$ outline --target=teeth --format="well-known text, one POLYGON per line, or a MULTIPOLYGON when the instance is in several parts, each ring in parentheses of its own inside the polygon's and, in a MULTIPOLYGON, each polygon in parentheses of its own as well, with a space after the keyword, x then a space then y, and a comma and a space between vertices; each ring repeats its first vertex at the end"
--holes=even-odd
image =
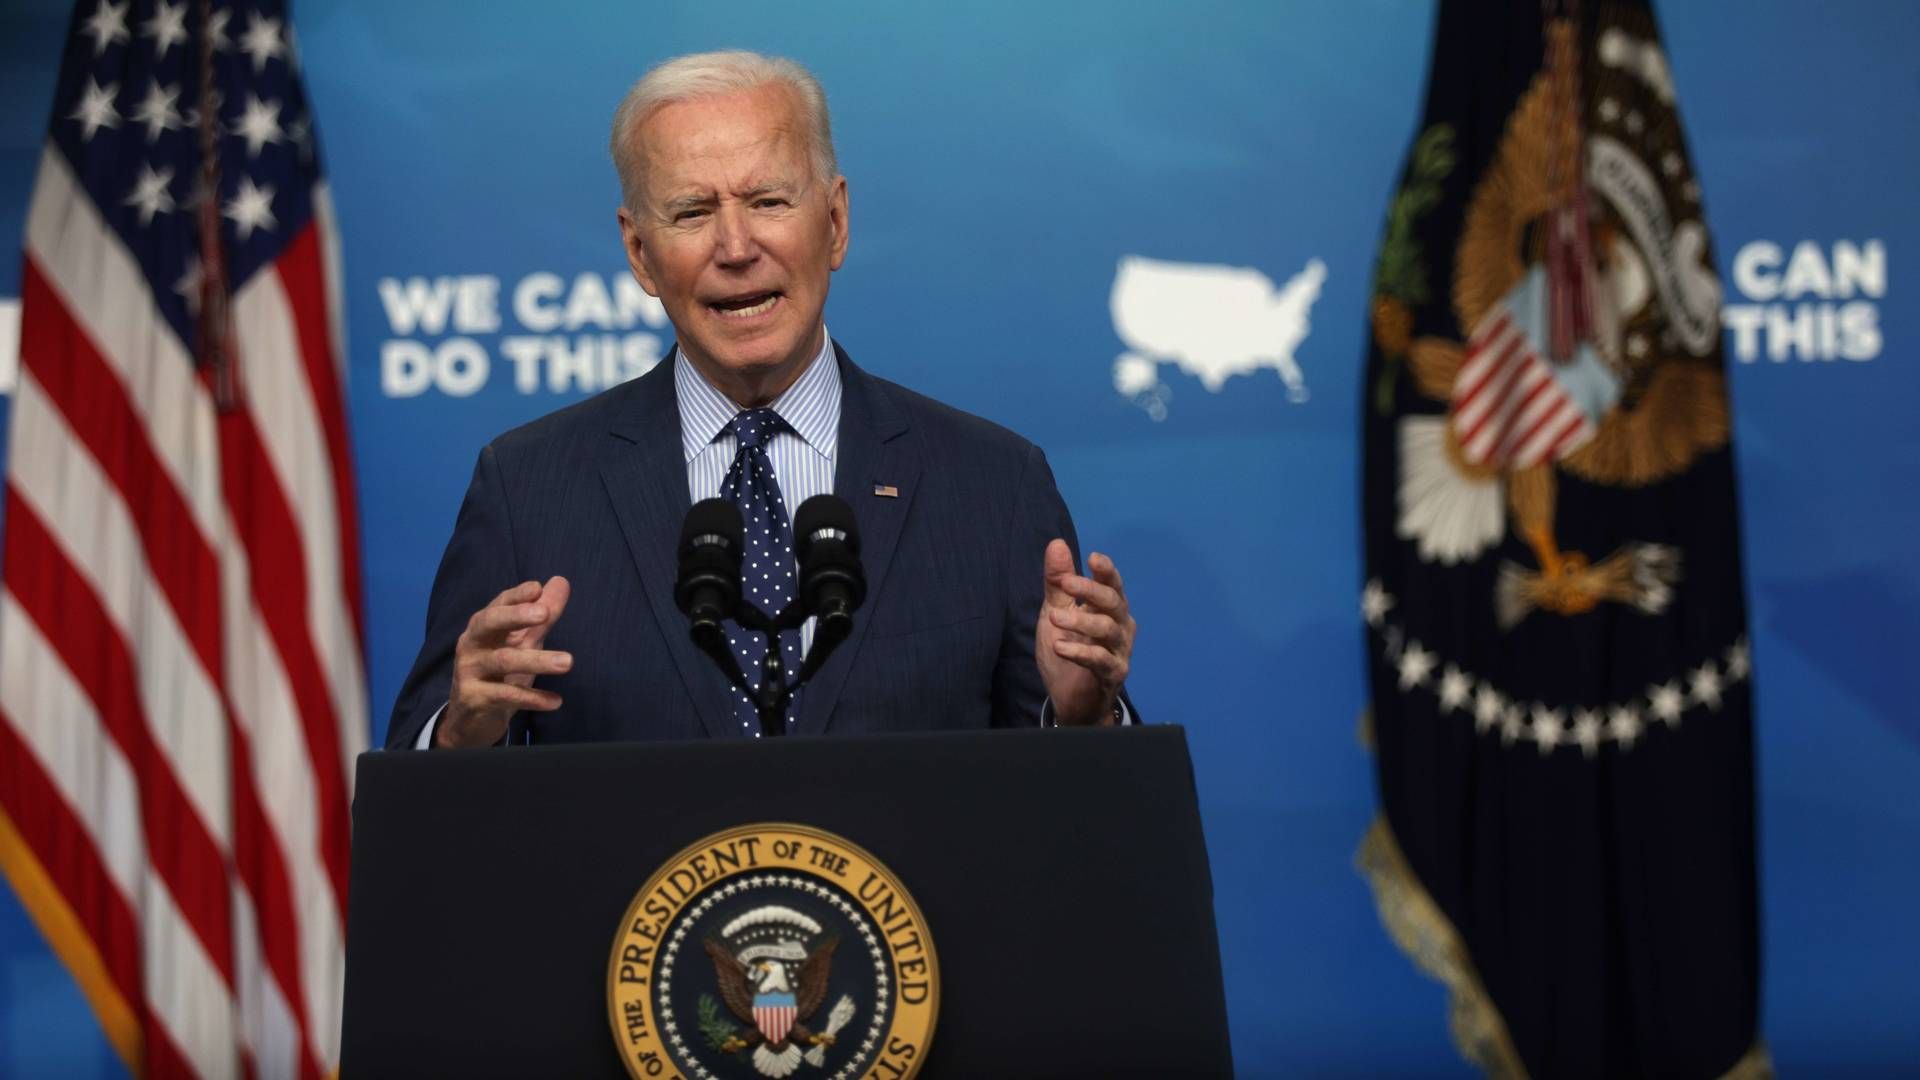
POLYGON ((745 318, 755 316, 768 310, 774 305, 778 298, 778 294, 772 294, 759 303, 749 307, 734 309, 721 308, 716 306, 715 310, 723 316, 731 318, 745 318))

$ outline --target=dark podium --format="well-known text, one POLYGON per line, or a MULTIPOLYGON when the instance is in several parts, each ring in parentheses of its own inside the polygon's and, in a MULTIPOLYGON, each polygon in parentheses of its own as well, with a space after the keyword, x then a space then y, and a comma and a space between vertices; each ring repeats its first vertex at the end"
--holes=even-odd
MULTIPOLYGON (((1230 1076, 1232 1070, 1209 873, 1184 731, 1164 726, 1121 729, 1020 731, 372 753, 360 757, 355 803, 343 1044, 343 1076, 626 1077, 608 1020, 609 955, 629 903, 653 873, 690 843, 727 828, 762 821, 802 823, 844 837, 888 866, 917 902, 939 953, 938 1021, 920 1075, 929 1077, 1230 1076)), ((794 1077, 831 1077, 834 1070, 803 1065, 794 1077)))

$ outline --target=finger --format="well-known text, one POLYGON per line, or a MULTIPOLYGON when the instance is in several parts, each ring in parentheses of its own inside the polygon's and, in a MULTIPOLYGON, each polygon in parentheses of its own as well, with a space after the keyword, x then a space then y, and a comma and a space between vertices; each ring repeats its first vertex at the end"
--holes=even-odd
POLYGON ((1054 625, 1065 631, 1080 635, 1085 639, 1115 648, 1125 644, 1121 623, 1111 616, 1090 609, 1080 608, 1049 609, 1048 614, 1054 625))
POLYGON ((1062 639, 1053 643, 1054 652, 1061 657, 1091 671, 1105 685, 1112 686, 1123 682, 1129 670, 1128 662, 1105 648, 1095 644, 1071 641, 1062 639))
POLYGON ((539 582, 528 580, 499 593, 487 606, 489 607, 502 606, 529 602, 538 598, 540 591, 539 582))
POLYGON ((1075 570, 1071 549, 1064 540, 1055 538, 1048 544, 1044 556, 1045 605, 1050 608, 1071 606, 1074 598, 1063 588, 1063 582, 1073 577, 1075 570))
POLYGON ((1125 613, 1126 607, 1124 595, 1114 588, 1091 579, 1075 575, 1063 580, 1063 589, 1075 599, 1086 605, 1111 614, 1125 613))
POLYGON ((517 630, 540 625, 548 620, 549 612, 545 605, 536 602, 485 607, 470 619, 467 635, 471 642, 482 647, 494 647, 504 643, 507 636, 517 630))
POLYGON ((1109 556, 1095 551, 1088 559, 1089 576, 1124 595, 1124 585, 1116 565, 1109 556))
POLYGON ((571 669, 574 657, 568 652, 522 648, 504 647, 485 651, 477 659, 474 670, 483 678, 498 679, 513 675, 526 675, 531 676, 564 674, 571 669))
POLYGON ((546 621, 532 630, 527 636, 526 645, 536 648, 543 644, 547 635, 563 614, 570 596, 570 583, 562 576, 555 575, 541 587, 539 602, 549 610, 546 621))
POLYGON ((562 697, 555 692, 501 682, 476 682, 463 687, 462 695, 468 705, 473 708, 549 712, 557 710, 562 704, 562 697))

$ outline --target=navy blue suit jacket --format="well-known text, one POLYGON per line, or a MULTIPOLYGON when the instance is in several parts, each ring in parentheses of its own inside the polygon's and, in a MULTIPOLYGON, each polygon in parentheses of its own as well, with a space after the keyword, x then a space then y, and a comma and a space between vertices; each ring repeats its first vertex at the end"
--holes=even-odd
MULTIPOLYGON (((387 746, 411 747, 427 720, 448 701, 453 647, 471 615, 514 584, 564 574, 572 585, 571 599, 545 646, 574 654, 571 672, 537 682, 565 699, 559 711, 521 714, 535 743, 743 736, 718 669, 694 647, 672 595, 679 530, 690 503, 676 395, 669 362, 638 379, 500 436, 483 449, 433 586, 423 646, 395 704, 387 746)), ((835 344, 843 390, 834 490, 854 508, 870 592, 851 633, 798 697, 796 732, 806 734, 1036 726, 1045 693, 1033 656, 1046 543, 1061 536, 1079 553, 1072 523, 1041 450, 1002 428, 865 373, 835 344), (876 484, 898 489, 896 498, 875 495, 876 484)))

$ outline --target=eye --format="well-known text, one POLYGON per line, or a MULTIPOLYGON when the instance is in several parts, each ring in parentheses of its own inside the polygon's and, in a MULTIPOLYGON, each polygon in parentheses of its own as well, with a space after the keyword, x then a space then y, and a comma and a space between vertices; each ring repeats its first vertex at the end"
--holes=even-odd
POLYGON ((771 208, 784 207, 788 205, 788 200, 778 197, 764 197, 757 200, 754 204, 756 208, 771 208))
POLYGON ((685 209, 676 213, 672 219, 677 223, 684 223, 704 217, 708 212, 704 209, 685 209))

